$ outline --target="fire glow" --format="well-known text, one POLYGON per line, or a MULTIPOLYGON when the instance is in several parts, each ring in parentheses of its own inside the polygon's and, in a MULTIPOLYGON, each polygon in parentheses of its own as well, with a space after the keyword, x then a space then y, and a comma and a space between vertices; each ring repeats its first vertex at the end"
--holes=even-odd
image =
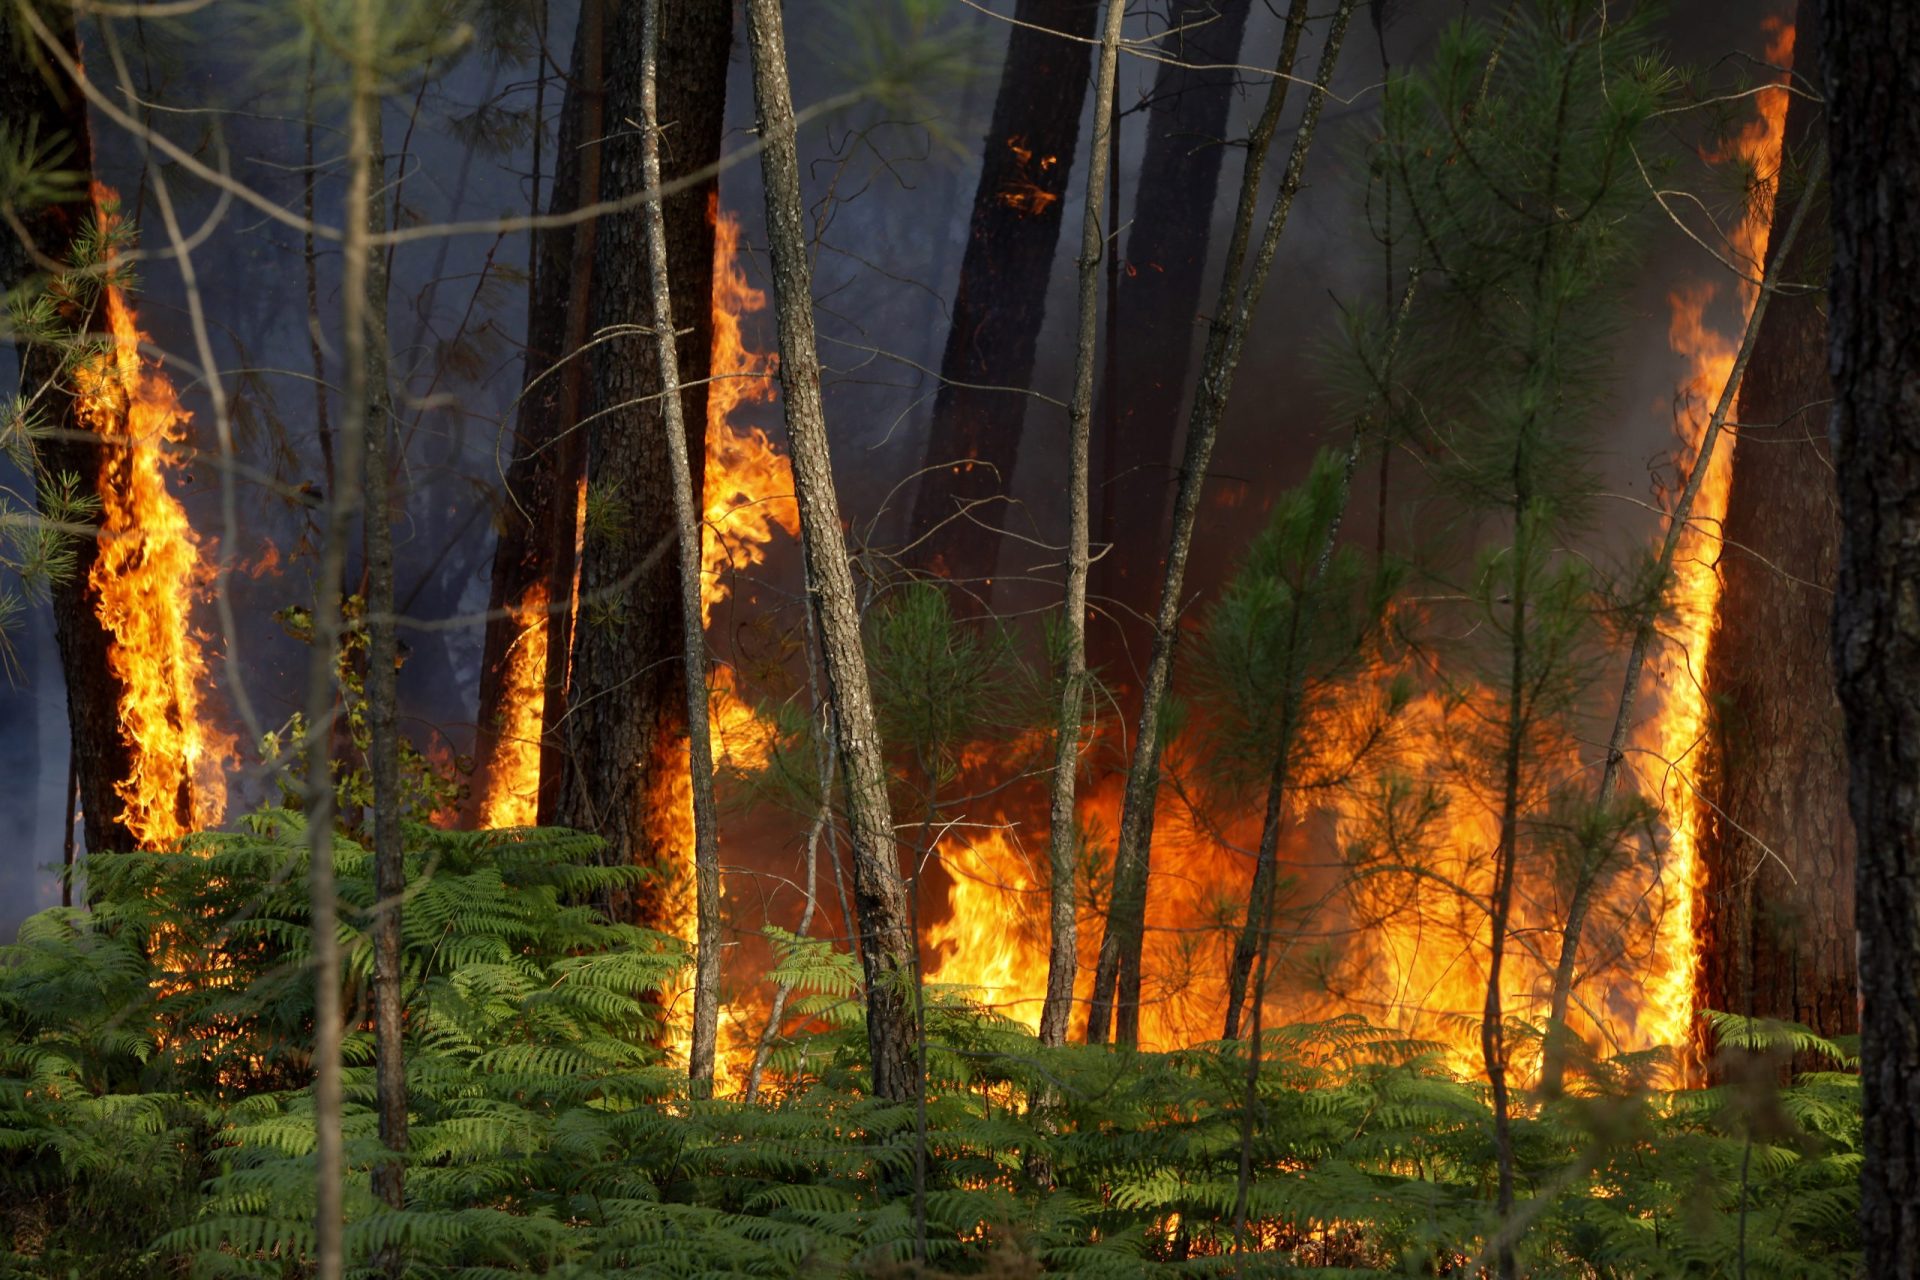
MULTIPOLYGON (((215 575, 180 503, 168 489, 167 474, 177 468, 187 415, 166 375, 142 359, 136 319, 120 287, 108 283, 101 296, 112 347, 83 360, 73 371, 79 422, 104 441, 98 487, 101 504, 99 553, 88 577, 100 623, 110 636, 108 663, 121 688, 119 716, 122 735, 131 749, 131 772, 114 786, 123 807, 118 817, 142 849, 164 849, 191 832, 219 824, 226 802, 225 768, 234 753, 235 738, 212 728, 202 706, 208 675, 203 636, 191 624, 192 605, 206 594, 215 575)), ((92 193, 96 215, 108 229, 118 221, 118 196, 96 183, 92 193)))

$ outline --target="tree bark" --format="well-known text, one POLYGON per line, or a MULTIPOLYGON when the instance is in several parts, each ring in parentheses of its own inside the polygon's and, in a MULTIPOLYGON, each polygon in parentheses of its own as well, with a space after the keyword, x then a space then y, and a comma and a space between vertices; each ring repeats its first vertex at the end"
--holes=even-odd
POLYGON ((780 356, 780 376, 805 556, 817 608, 837 742, 847 789, 858 926, 866 987, 868 1033, 875 1094, 898 1102, 915 1098, 922 1067, 915 1034, 914 947, 907 897, 897 858, 887 785, 887 775, 860 635, 859 613, 832 472, 812 309, 810 265, 780 0, 746 0, 764 186, 780 356))
POLYGON ((1828 0, 1822 29, 1833 165, 1829 361, 1833 382, 1832 437, 1841 531, 1833 640, 1850 769, 1849 802, 1859 838, 1856 883, 1860 983, 1864 1161, 1861 1204, 1863 1274, 1899 1280, 1920 1275, 1920 794, 1920 612, 1914 601, 1920 579, 1920 334, 1920 249, 1912 214, 1920 204, 1920 116, 1911 107, 1920 91, 1920 15, 1912 5, 1860 0, 1828 0))
MULTIPOLYGON (((1704 684, 1716 707, 1699 853, 1705 874, 1700 1000, 1709 1009, 1802 1022, 1824 1035, 1852 1034, 1858 1026, 1856 962, 1852 932, 1855 847, 1852 818, 1847 811, 1844 729, 1832 663, 1830 586, 1837 577, 1840 528, 1824 414, 1831 391, 1826 365, 1825 299, 1817 293, 1789 292, 1772 299, 1740 393, 1739 428, 1718 567, 1723 586, 1704 684)), ((1788 154, 1817 147, 1826 129, 1820 102, 1795 96, 1786 123, 1788 154)), ((1817 4, 1802 0, 1795 70, 1813 87, 1819 86, 1817 4)), ((1816 236, 1793 245, 1778 267, 1782 281, 1804 283, 1827 249, 1816 236)), ((1776 200, 1776 227, 1782 226, 1801 193, 1783 181, 1776 200)))
POLYGON ((910 529, 913 561, 955 581, 971 583, 983 597, 1000 549, 1001 510, 991 503, 1011 492, 1031 381, 1091 64, 1098 0, 1018 0, 988 134, 953 310, 910 529))
MULTIPOLYGON (((689 772, 693 818, 697 924, 695 989, 689 1060, 690 1091, 696 1099, 712 1096, 720 978, 720 886, 702 599, 702 520, 693 485, 686 422, 683 416, 662 200, 649 200, 643 210, 652 302, 651 320, 662 384, 662 405, 677 539, 689 772)), ((644 0, 641 76, 642 181, 648 190, 660 186, 660 135, 657 95, 660 0, 644 0)))
MULTIPOLYGON (((560 721, 563 710, 575 558, 577 491, 584 458, 579 425, 589 358, 580 354, 591 309, 595 221, 551 227, 535 233, 537 268, 530 291, 523 386, 501 498, 481 667, 476 740, 475 815, 483 819, 509 811, 524 812, 529 798, 550 817, 558 800, 560 721), (507 737, 511 698, 525 695, 510 683, 516 650, 532 644, 545 653, 539 672, 543 708, 535 779, 508 776, 527 745, 507 737), (508 796, 513 786, 534 783, 535 796, 508 796)), ((586 0, 581 7, 562 110, 547 212, 560 214, 598 200, 603 110, 603 25, 606 0, 586 0)))
MULTIPOLYGON (((1092 665, 1114 686, 1128 686, 1133 668, 1128 657, 1147 650, 1151 632, 1142 619, 1152 606, 1151 591, 1168 540, 1181 409, 1185 401, 1221 167, 1231 145, 1226 135, 1239 73, 1221 67, 1237 61, 1251 0, 1178 0, 1169 7, 1161 52, 1174 60, 1160 64, 1153 88, 1117 303, 1128 319, 1118 338, 1117 381, 1107 392, 1115 429, 1101 451, 1098 545, 1107 548, 1094 567, 1092 594, 1109 605, 1089 639, 1092 665)), ((1131 714, 1138 709, 1124 696, 1121 704, 1131 714)))
MULTIPOLYGON (((405 887, 400 786, 397 671, 398 655, 392 524, 393 428, 388 355, 388 280, 384 254, 375 251, 369 258, 365 305, 366 379, 365 432, 366 502, 362 520, 367 572, 366 624, 369 632, 365 683, 373 805, 375 915, 372 921, 376 1049, 376 1108, 380 1141, 390 1152, 405 1152, 409 1141, 403 1033, 401 902, 405 887)), ((370 170, 377 178, 364 214, 370 235, 385 231, 384 178, 387 163, 377 115, 370 128, 370 170)), ((404 1164, 397 1159, 383 1162, 373 1169, 372 1182, 375 1197, 396 1210, 404 1205, 404 1164)), ((398 1274, 398 1256, 381 1258, 382 1269, 398 1274)))
MULTIPOLYGON (((685 766, 686 696, 678 573, 670 551, 677 538, 662 372, 651 323, 651 283, 643 215, 638 208, 600 218, 594 260, 592 375, 586 406, 589 483, 608 509, 608 519, 588 532, 582 560, 565 723, 566 767, 559 822, 604 837, 610 860, 652 868, 656 873, 622 910, 642 924, 671 924, 671 892, 690 856, 661 790, 685 766)), ((690 0, 668 0, 662 5, 660 60, 674 71, 659 88, 659 114, 670 145, 661 167, 669 183, 718 161, 731 24, 730 7, 690 0)), ((709 179, 665 198, 664 229, 674 327, 683 335, 677 371, 692 492, 699 492, 703 475, 707 374, 710 367, 714 180, 709 179)), ((609 197, 646 190, 640 131, 626 123, 641 119, 641 0, 625 0, 611 11, 607 32, 606 120, 611 131, 602 146, 603 189, 609 197)))
POLYGON ((1342 0, 1332 19, 1319 66, 1282 180, 1246 280, 1241 278, 1258 203, 1266 153, 1277 130, 1307 13, 1305 0, 1296 0, 1289 12, 1275 83, 1252 135, 1235 220, 1188 431, 1168 556, 1154 623, 1154 641, 1124 800, 1109 913, 1100 951, 1088 1024, 1089 1043, 1105 1042, 1111 1020, 1119 1043, 1137 1045, 1143 941, 1151 834, 1161 748, 1159 715, 1169 689, 1184 588, 1184 573, 1212 447, 1227 403, 1244 339, 1302 180, 1316 125, 1352 9, 1352 0, 1342 0))
POLYGON ((1109 0, 1098 69, 1078 271, 1078 325, 1074 386, 1069 408, 1069 526, 1064 609, 1065 654, 1050 792, 1049 845, 1050 881, 1050 938, 1048 976, 1039 1029, 1041 1043, 1058 1046, 1066 1042, 1077 962, 1075 870, 1079 843, 1075 795, 1087 701, 1086 627, 1090 548, 1090 453, 1099 306, 1099 269, 1104 254, 1113 252, 1106 228, 1109 213, 1104 204, 1113 154, 1114 105, 1120 40, 1125 13, 1125 0, 1109 0))
MULTIPOLYGON (((109 663, 110 634, 100 621, 89 577, 98 554, 98 538, 83 533, 74 538, 75 563, 71 573, 50 588, 57 645, 67 692, 69 726, 88 852, 131 851, 138 843, 120 816, 123 805, 113 788, 132 773, 132 752, 122 730, 119 709, 125 690, 109 663)), ((20 19, 14 4, 0 5, 0 118, 10 130, 45 144, 60 139, 68 153, 61 164, 91 177, 92 149, 84 96, 20 19)), ((36 444, 36 483, 46 512, 48 484, 67 474, 78 478, 81 493, 95 494, 115 451, 81 422, 64 368, 66 353, 59 345, 22 343, 19 348, 21 395, 35 399, 52 434, 36 444)), ((83 186, 78 199, 18 210, 25 241, 12 234, 0 236, 0 287, 9 287, 36 276, 48 261, 68 263, 75 241, 96 211, 83 186)), ((71 60, 79 58, 70 7, 50 4, 40 15, 71 60)), ((68 307, 60 321, 76 333, 102 332, 99 318, 68 307)))

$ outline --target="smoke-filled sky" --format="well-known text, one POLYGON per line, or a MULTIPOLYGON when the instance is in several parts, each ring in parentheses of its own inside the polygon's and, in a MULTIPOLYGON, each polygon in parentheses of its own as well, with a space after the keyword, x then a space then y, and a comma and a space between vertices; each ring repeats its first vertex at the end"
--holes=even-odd
MULTIPOLYGON (((859 106, 808 127, 801 148, 824 230, 816 260, 830 423, 845 507, 879 541, 898 536, 904 492, 883 512, 888 493, 919 464, 946 325, 1012 0, 992 0, 991 11, 950 3, 943 28, 974 40, 976 75, 937 94, 919 121, 887 121, 859 106)), ((249 747, 231 690, 238 679, 267 729, 293 711, 306 652, 271 621, 273 610, 309 596, 304 484, 319 481, 313 342, 337 369, 337 261, 319 254, 320 331, 310 333, 302 237, 169 167, 160 171, 188 226, 218 218, 194 253, 217 361, 245 459, 236 529, 222 529, 213 459, 176 477, 198 529, 236 567, 237 661, 215 636, 216 709, 249 747)), ((429 622, 475 616, 485 607, 491 542, 489 492, 504 465, 502 428, 520 384, 527 236, 513 231, 410 243, 395 254, 391 328, 406 448, 406 507, 396 526, 402 611, 429 622)), ((1332 429, 1318 364, 1344 306, 1381 295, 1381 274, 1358 207, 1359 161, 1383 67, 1372 31, 1357 22, 1308 176, 1249 344, 1215 461, 1217 495, 1195 551, 1197 590, 1214 582, 1332 429)), ((118 25, 119 54, 155 128, 296 210, 303 197, 305 60, 270 47, 278 36, 216 4, 180 20, 118 25)), ((410 222, 482 219, 526 213, 532 153, 506 115, 534 109, 534 60, 490 56, 479 42, 388 100, 384 124, 397 200, 410 222)), ((24 916, 57 902, 68 755, 64 690, 44 605, 9 633, 13 664, 0 706, 0 939, 10 939, 24 916)), ((1713 265, 1670 230, 1652 243, 1621 343, 1621 382, 1596 449, 1608 488, 1620 496, 1602 541, 1649 536, 1650 470, 1668 441, 1678 363, 1666 349, 1667 289, 1713 265)), ((402 708, 417 738, 439 731, 462 750, 471 736, 481 628, 473 622, 408 631, 402 708)), ((795 0, 787 8, 797 103, 819 102, 859 82, 846 22, 895 22, 894 5, 795 0)), ((1680 3, 1662 25, 1681 61, 1731 74, 1763 45, 1762 20, 1788 4, 1680 3)), ((145 262, 137 311, 155 346, 185 361, 174 373, 202 447, 212 444, 210 401, 194 350, 178 264, 145 262)), ((1056 541, 1064 528, 1065 414, 1041 402, 1029 410, 1011 526, 1056 541)), ((95 112, 96 170, 138 216, 149 250, 163 247, 139 144, 95 112)), ((1063 401, 1070 378, 1074 216, 1070 212, 1054 271, 1036 387, 1063 401)), ((1418 61, 1441 25, 1474 6, 1431 0, 1389 5, 1384 54, 1397 67, 1418 61)), ((337 85, 315 85, 318 216, 337 224, 343 197, 337 85)), ((716 644, 793 587, 798 557, 779 547, 760 585, 741 584, 717 618, 716 644)), ((761 280, 758 163, 748 156, 722 173, 721 205, 741 216, 761 280)), ((737 23, 726 151, 749 143, 752 112, 742 29, 737 23)), ((1269 63, 1280 23, 1267 5, 1255 5, 1241 61, 1269 63)), ((566 65, 575 4, 553 0, 547 42, 551 61, 566 65)), ((1132 117, 1121 141, 1122 225, 1144 139, 1132 117)), ((1141 100, 1154 65, 1128 58, 1119 81, 1122 105, 1141 100)), ((235 781, 230 813, 272 796, 271 782, 251 771, 235 781)), ((85 54, 95 82, 112 89, 112 51, 90 33, 85 54)), ((544 96, 549 167, 561 85, 552 75, 544 96)), ((1240 164, 1229 158, 1214 216, 1223 228, 1240 164)), ((749 343, 773 346, 769 317, 748 318, 749 343)), ((744 412, 778 436, 778 406, 749 406, 744 412)), ((1011 575, 1040 557, 1015 545, 1001 567, 1011 575)), ((1234 109, 1240 130, 1261 101, 1257 84, 1234 109)), ((1052 598, 1036 586, 1001 603, 1038 606, 1052 598)), ((1130 35, 1161 28, 1144 5, 1130 35)), ((0 387, 15 383, 11 352, 0 358, 0 387)))

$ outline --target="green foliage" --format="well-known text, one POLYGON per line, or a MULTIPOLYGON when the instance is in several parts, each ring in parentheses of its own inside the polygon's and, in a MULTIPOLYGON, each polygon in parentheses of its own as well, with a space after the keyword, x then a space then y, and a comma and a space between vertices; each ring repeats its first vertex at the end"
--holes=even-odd
MULTIPOLYGON (((349 832, 367 830, 373 805, 373 784, 369 761, 372 741, 365 677, 370 640, 363 597, 354 594, 341 602, 345 627, 339 638, 336 672, 345 712, 344 734, 336 736, 330 768, 335 790, 335 810, 349 832)), ((463 798, 465 787, 456 768, 430 761, 406 735, 399 738, 400 810, 404 818, 423 821, 452 808, 463 798)), ((286 807, 300 809, 306 766, 307 723, 304 714, 295 711, 283 725, 263 735, 259 750, 264 763, 283 766, 274 776, 286 807)), ((310 645, 313 637, 311 611, 301 606, 287 606, 276 612, 276 618, 293 638, 310 645)))
MULTIPOLYGON (((822 940, 778 936, 776 978, 794 984, 800 1031, 778 1055, 772 1102, 690 1102, 657 1048, 659 991, 685 960, 679 943, 605 920, 586 902, 640 873, 595 865, 593 840, 563 832, 453 833, 413 830, 405 918, 411 1132, 405 1210, 375 1204, 366 1177, 377 1158, 367 1001, 370 855, 344 840, 338 852, 347 1010, 348 1249, 359 1275, 379 1250, 397 1248, 411 1276, 817 1276, 897 1274, 913 1253, 912 1111, 866 1093, 858 964, 822 940)), ((939 1274, 1273 1274, 1297 1269, 1471 1274, 1492 1226, 1486 1090, 1447 1072, 1437 1048, 1349 1018, 1272 1030, 1263 1039, 1252 1153, 1252 1254, 1230 1257, 1247 1062, 1245 1043, 1126 1055, 1083 1046, 1043 1050, 1025 1029, 937 989, 929 991, 928 1256, 939 1274)), ((0 1275, 302 1276, 310 1265, 313 1129, 303 827, 299 814, 267 810, 236 834, 196 837, 183 852, 90 858, 93 907, 37 915, 0 961, 0 1275)), ((1516 1117, 1530 1275, 1727 1276, 1744 1235, 1747 1276, 1850 1276, 1860 1127, 1858 1079, 1830 1070, 1777 1090, 1650 1091, 1645 1057, 1604 1064, 1584 1092, 1516 1117)), ((1838 1053, 1799 1028, 1718 1020, 1729 1049, 1838 1053)))
POLYGON ((1405 678, 1374 678, 1369 667, 1381 656, 1389 605, 1401 576, 1398 564, 1371 565, 1357 549, 1333 545, 1348 491, 1343 459, 1324 450, 1316 457, 1307 481, 1279 498, 1267 527, 1249 548, 1235 576, 1206 617, 1196 674, 1215 776, 1239 782, 1264 782, 1284 755, 1294 764, 1289 791, 1310 790, 1349 777, 1384 741, 1394 715, 1412 694, 1405 678))

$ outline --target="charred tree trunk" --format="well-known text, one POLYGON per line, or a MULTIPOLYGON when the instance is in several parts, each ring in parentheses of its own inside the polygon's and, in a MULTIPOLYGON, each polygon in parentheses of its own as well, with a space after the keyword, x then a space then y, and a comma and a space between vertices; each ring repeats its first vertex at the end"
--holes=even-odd
MULTIPOLYGON (((88 852, 127 851, 137 843, 120 816, 123 805, 113 788, 132 773, 132 752, 123 734, 119 708, 125 690, 109 663, 110 635, 97 617, 97 600, 88 580, 98 554, 97 538, 82 533, 74 538, 75 563, 70 574, 51 585, 52 615, 67 695, 70 734, 88 852)), ((0 8, 0 128, 45 146, 56 142, 60 165, 90 176, 93 156, 84 97, 11 4, 0 8)), ((36 446, 36 483, 44 511, 49 510, 49 487, 69 475, 77 479, 80 494, 95 494, 113 451, 79 419, 74 392, 64 374, 68 353, 55 343, 20 344, 20 389, 52 432, 36 446)), ((83 187, 81 198, 19 210, 23 240, 7 234, 0 252, 1 285, 11 286, 38 274, 50 262, 66 264, 94 208, 83 187)), ((79 57, 70 9, 47 5, 40 14, 71 60, 79 57)), ((69 302, 62 305, 61 325, 77 335, 102 329, 98 317, 69 302)))
POLYGON ((1920 614, 1913 599, 1920 573, 1920 339, 1920 252, 1913 212, 1920 204, 1920 115, 1912 107, 1920 86, 1920 13, 1911 5, 1864 0, 1827 0, 1822 33, 1833 157, 1829 367, 1833 377, 1832 437, 1842 531, 1833 639, 1851 773, 1849 800, 1859 839, 1856 888, 1861 1002, 1864 1164, 1861 1195, 1862 1274, 1899 1280, 1920 1275, 1920 795, 1920 614))
MULTIPOLYGON (((513 660, 519 647, 538 643, 547 657, 539 673, 544 701, 539 736, 546 748, 556 746, 564 688, 580 470, 583 457, 578 426, 588 359, 580 355, 591 305, 595 221, 550 227, 535 233, 537 266, 530 294, 523 386, 500 507, 482 659, 477 720, 475 812, 485 818, 488 795, 507 787, 505 753, 525 744, 506 740, 513 660)), ((581 7, 563 105, 548 212, 563 214, 598 199, 603 109, 603 0, 585 0, 581 7)), ((557 797, 559 751, 542 748, 537 789, 549 817, 557 797)))
MULTIPOLYGON (((674 500, 658 347, 652 335, 650 276, 643 213, 638 207, 601 217, 596 238, 590 379, 585 406, 589 482, 606 514, 588 530, 582 562, 565 730, 567 756, 559 822, 604 837, 610 859, 660 871, 631 906, 639 923, 665 924, 671 886, 690 858, 659 795, 662 780, 684 769, 687 729, 674 500)), ((731 26, 730 7, 697 0, 672 0, 661 5, 659 119, 664 130, 661 172, 667 184, 713 165, 719 157, 731 26)), ((710 365, 714 179, 710 177, 665 198, 664 224, 673 321, 680 334, 678 370, 693 491, 702 486, 708 369, 710 365)), ((626 122, 641 120, 642 2, 625 0, 609 16, 602 172, 605 198, 628 196, 646 189, 640 131, 626 122)))
POLYGON ((1127 320, 1117 336, 1116 381, 1108 393, 1114 431, 1104 443, 1097 504, 1100 522, 1095 544, 1108 548, 1093 569, 1095 599, 1118 603, 1089 635, 1091 662, 1113 682, 1128 685, 1129 656, 1145 652, 1152 636, 1142 620, 1150 612, 1169 533, 1182 410, 1194 343, 1202 328, 1199 311, 1221 165, 1231 145, 1226 136, 1238 73, 1221 67, 1237 61, 1251 0, 1178 0, 1170 7, 1161 52, 1173 59, 1158 68, 1147 115, 1147 140, 1138 178, 1116 304, 1127 320))
MULTIPOLYGON (((1825 299, 1816 292, 1784 292, 1771 299, 1740 391, 1738 436, 1718 566, 1723 588, 1704 682, 1716 708, 1700 853, 1706 877, 1700 982, 1705 1008, 1803 1023, 1826 1035, 1851 1034, 1858 1026, 1853 918, 1854 832, 1845 801, 1847 772, 1843 722, 1830 651, 1830 586, 1837 576, 1840 527, 1826 426, 1830 389, 1826 361, 1825 299)), ((1786 124, 1787 156, 1812 154, 1826 128, 1819 101, 1796 95, 1786 124)), ((1809 233, 1792 246, 1777 270, 1783 283, 1803 283, 1826 254, 1820 237, 1809 233)), ((1818 86, 1817 4, 1802 0, 1796 70, 1806 83, 1818 86)), ((1789 160, 1776 199, 1775 229, 1784 227, 1802 193, 1794 187, 1789 160)))
POLYGON ((861 641, 859 613, 838 504, 822 399, 798 155, 780 0, 746 0, 769 241, 779 342, 779 368, 806 563, 814 598, 847 797, 874 1092, 893 1101, 916 1099, 923 1075, 916 1032, 915 944, 906 889, 900 871, 887 789, 888 779, 861 641))
POLYGON ((913 560, 952 580, 982 583, 994 573, 1003 514, 992 502, 1010 492, 1057 245, 1091 64, 1098 0, 1018 0, 987 138, 935 401, 910 532, 913 560))

